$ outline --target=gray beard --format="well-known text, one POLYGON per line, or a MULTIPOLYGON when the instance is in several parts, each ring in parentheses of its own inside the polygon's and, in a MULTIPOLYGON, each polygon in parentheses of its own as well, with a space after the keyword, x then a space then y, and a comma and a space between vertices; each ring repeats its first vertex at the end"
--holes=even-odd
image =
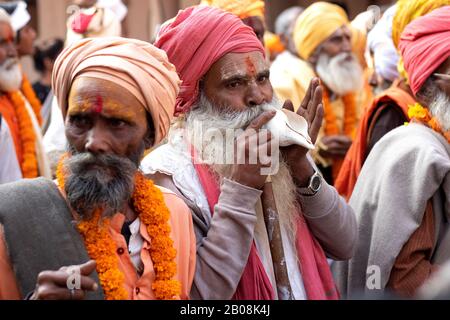
POLYGON ((319 57, 316 67, 316 72, 319 77, 331 91, 339 96, 343 96, 349 93, 360 91, 363 86, 363 71, 357 60, 353 54, 350 55, 354 58, 350 61, 345 61, 349 54, 347 53, 341 53, 331 58, 323 52, 319 57))
POLYGON ((438 90, 432 102, 428 107, 432 116, 434 116, 438 121, 442 129, 446 131, 450 130, 450 99, 445 93, 440 90, 438 90))
POLYGON ((72 150, 72 156, 64 161, 63 165, 66 173, 65 184, 65 191, 67 195, 67 200, 71 208, 75 210, 83 220, 89 220, 92 216, 95 210, 100 209, 103 217, 110 217, 123 210, 125 206, 130 200, 134 191, 134 177, 138 167, 137 161, 127 158, 109 154, 95 155, 89 152, 77 153, 72 150))
MULTIPOLYGON (((177 125, 184 126, 186 134, 189 140, 198 152, 208 159, 211 168, 217 175, 221 184, 223 178, 230 178, 233 165, 223 160, 227 158, 227 147, 222 140, 211 140, 203 134, 209 129, 220 129, 224 131, 227 129, 243 129, 248 126, 253 119, 266 110, 282 108, 280 103, 275 97, 273 102, 247 108, 241 112, 230 111, 233 108, 214 106, 202 92, 198 103, 186 116, 184 123, 177 125)), ((295 240, 297 212, 296 188, 292 176, 286 163, 281 158, 278 173, 272 175, 272 184, 278 212, 280 216, 280 222, 288 233, 288 237, 293 244, 295 240)))
POLYGON ((21 86, 22 82, 22 75, 21 70, 17 61, 17 59, 9 58, 0 66, 0 91, 7 92, 13 92, 19 90, 21 86))

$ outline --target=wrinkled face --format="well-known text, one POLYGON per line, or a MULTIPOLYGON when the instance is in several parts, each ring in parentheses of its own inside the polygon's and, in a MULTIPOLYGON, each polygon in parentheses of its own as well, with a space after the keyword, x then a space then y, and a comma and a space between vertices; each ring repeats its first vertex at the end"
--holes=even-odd
POLYGON ((0 22, 0 65, 4 65, 2 64, 9 58, 17 58, 17 53, 16 49, 14 45, 14 35, 13 31, 11 27, 8 23, 4 22, 0 22))
POLYGON ((154 131, 149 132, 146 111, 138 99, 131 94, 125 94, 124 89, 120 86, 110 81, 91 78, 80 78, 75 80, 70 91, 66 121, 66 135, 71 146, 78 152, 89 152, 93 154, 112 154, 129 158, 139 156, 144 147, 150 147, 154 131))
POLYGON ((316 64, 318 57, 321 53, 325 53, 331 58, 338 55, 342 53, 352 53, 351 38, 351 31, 345 25, 337 30, 318 47, 314 53, 308 60, 314 65, 316 64))
POLYGON ((215 105, 232 109, 236 111, 242 111, 249 107, 271 102, 273 95, 273 90, 269 78, 269 67, 263 56, 260 52, 251 52, 249 53, 231 53, 227 54, 214 63, 203 79, 202 83, 206 98, 215 105))
POLYGON ((29 25, 24 26, 19 32, 20 36, 18 37, 17 50, 20 56, 28 55, 32 55, 33 54, 35 50, 34 46, 34 42, 36 38, 36 31, 29 25))
POLYGON ((264 24, 261 18, 256 16, 252 16, 244 19, 242 19, 242 22, 253 29, 258 39, 259 39, 263 46, 264 46, 264 37, 265 29, 264 24))

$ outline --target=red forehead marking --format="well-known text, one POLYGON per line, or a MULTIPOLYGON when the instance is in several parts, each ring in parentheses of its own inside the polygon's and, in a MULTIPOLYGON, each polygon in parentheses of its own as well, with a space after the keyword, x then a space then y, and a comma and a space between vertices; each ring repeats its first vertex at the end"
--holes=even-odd
POLYGON ((96 99, 96 102, 93 108, 93 112, 97 113, 101 113, 103 108, 103 99, 99 94, 96 99))
POLYGON ((247 68, 247 71, 248 73, 253 75, 256 74, 256 69, 250 57, 248 55, 245 60, 247 68))

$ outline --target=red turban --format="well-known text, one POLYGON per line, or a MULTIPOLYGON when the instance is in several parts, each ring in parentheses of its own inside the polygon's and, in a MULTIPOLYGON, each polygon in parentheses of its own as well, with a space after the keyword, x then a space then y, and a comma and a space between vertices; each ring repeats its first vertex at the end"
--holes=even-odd
POLYGON ((424 83, 430 76, 450 55, 450 6, 446 6, 434 10, 430 13, 411 22, 405 29, 401 36, 399 46, 404 62, 404 66, 409 76, 410 87, 415 95, 418 92, 424 83))
POLYGON ((182 82, 175 109, 175 115, 189 111, 192 105, 196 103, 199 93, 199 80, 205 75, 212 65, 227 53, 242 53, 258 51, 265 55, 264 49, 252 29, 246 25, 236 16, 216 8, 205 6, 196 6, 180 11, 173 21, 163 26, 154 45, 166 51, 170 62, 174 64, 182 82))

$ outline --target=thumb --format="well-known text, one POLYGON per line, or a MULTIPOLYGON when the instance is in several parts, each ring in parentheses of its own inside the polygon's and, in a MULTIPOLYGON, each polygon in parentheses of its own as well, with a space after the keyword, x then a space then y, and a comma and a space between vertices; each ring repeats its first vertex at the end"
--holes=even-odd
POLYGON ((282 108, 294 112, 294 108, 293 104, 291 100, 288 99, 286 100, 285 101, 282 108))

